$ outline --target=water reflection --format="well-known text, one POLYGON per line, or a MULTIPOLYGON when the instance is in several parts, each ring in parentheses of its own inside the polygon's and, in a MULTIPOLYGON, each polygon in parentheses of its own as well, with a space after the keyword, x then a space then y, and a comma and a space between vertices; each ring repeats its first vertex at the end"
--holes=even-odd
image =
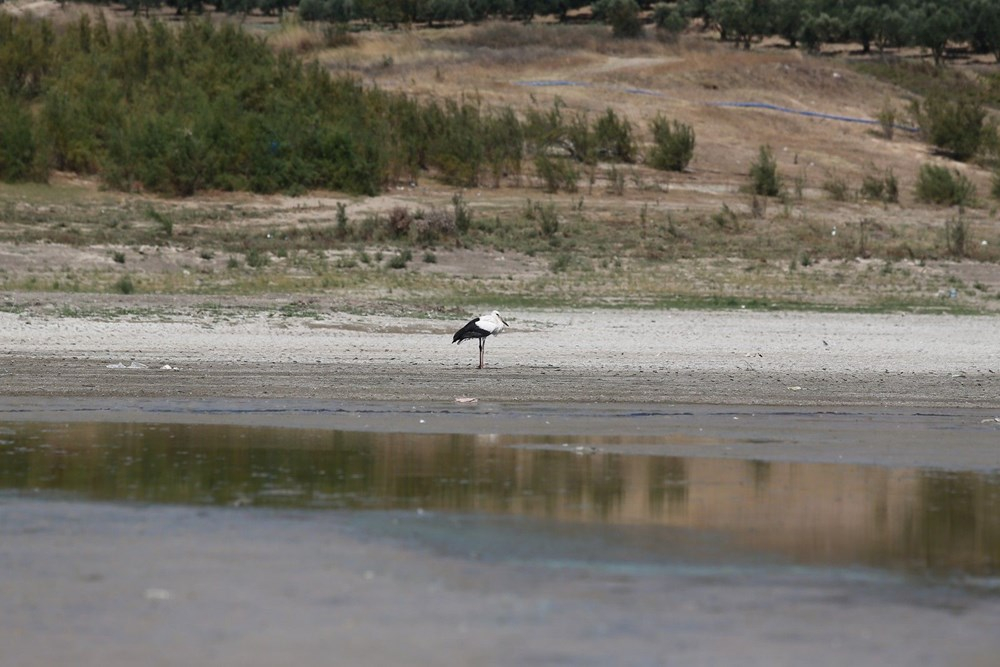
POLYGON ((518 436, 424 435, 213 426, 92 423, 68 424, 9 424, 0 431, 0 489, 73 494, 101 500, 350 509, 416 509, 536 516, 574 522, 594 522, 720 531, 730 542, 806 564, 870 565, 908 571, 986 575, 1000 574, 1000 474, 865 466, 623 455, 594 450, 592 445, 621 438, 529 438, 518 436), (555 448, 511 447, 526 444, 555 444, 555 448))

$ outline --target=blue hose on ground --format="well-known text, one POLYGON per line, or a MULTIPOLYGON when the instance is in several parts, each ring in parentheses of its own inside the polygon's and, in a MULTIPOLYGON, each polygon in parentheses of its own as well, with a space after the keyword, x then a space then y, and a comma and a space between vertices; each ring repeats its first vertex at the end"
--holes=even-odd
MULTIPOLYGON (((767 103, 753 102, 715 102, 707 104, 711 106, 760 109, 788 113, 827 120, 875 125, 879 125, 881 121, 864 118, 855 117, 804 110, 798 110, 767 103)), ((592 87, 592 84, 567 80, 533 80, 516 82, 516 85, 532 87, 556 87, 567 86, 592 87)), ((666 97, 665 94, 652 90, 636 88, 618 89, 624 93, 666 97)), ((915 132, 920 131, 918 127, 894 124, 894 128, 909 132, 915 132)))

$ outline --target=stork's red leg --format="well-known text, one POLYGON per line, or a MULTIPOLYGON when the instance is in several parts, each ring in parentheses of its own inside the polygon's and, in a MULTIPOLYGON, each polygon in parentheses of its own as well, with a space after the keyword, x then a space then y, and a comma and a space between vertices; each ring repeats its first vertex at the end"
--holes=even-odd
POLYGON ((480 338, 479 343, 480 359, 479 368, 482 369, 484 368, 484 348, 485 338, 480 338))

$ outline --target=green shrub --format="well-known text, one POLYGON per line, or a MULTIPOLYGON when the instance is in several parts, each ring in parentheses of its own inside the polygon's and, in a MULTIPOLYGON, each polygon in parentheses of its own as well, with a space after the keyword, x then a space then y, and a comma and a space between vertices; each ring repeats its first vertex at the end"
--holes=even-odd
POLYGON ((621 196, 625 194, 625 173, 613 165, 606 171, 606 176, 608 183, 607 189, 609 193, 621 196))
POLYGON ((349 220, 347 214, 346 204, 342 202, 337 202, 336 207, 336 213, 335 232, 336 236, 339 240, 343 240, 347 238, 349 230, 349 220))
POLYGON ((572 257, 569 253, 563 252, 555 256, 551 261, 549 265, 550 272, 559 273, 567 271, 570 267, 573 261, 572 257))
POLYGON ((895 107, 887 100, 878 113, 877 118, 882 134, 884 138, 891 141, 894 137, 894 133, 897 120, 897 113, 895 107))
POLYGON ((566 158, 555 156, 551 156, 541 153, 536 156, 534 161, 537 174, 543 180, 545 192, 553 193, 563 190, 567 192, 575 192, 578 188, 579 173, 570 160, 566 158))
POLYGON ((751 165, 749 173, 751 194, 771 197, 781 195, 783 184, 777 168, 777 164, 770 147, 765 145, 760 146, 757 159, 751 165))
POLYGON ((711 214, 710 219, 716 224, 719 229, 736 231, 740 231, 740 222, 736 212, 731 209, 728 205, 724 203, 720 211, 711 214))
POLYGON ((114 285, 115 290, 120 293, 126 295, 133 294, 136 288, 130 276, 124 274, 114 285))
POLYGON ((649 158, 649 163, 656 169, 672 171, 682 171, 686 168, 693 156, 695 144, 695 133, 691 127, 675 120, 671 122, 659 114, 649 123, 653 139, 653 145, 649 158))
POLYGON ((550 203, 544 205, 532 202, 528 200, 524 214, 526 219, 538 222, 540 232, 543 237, 552 238, 559 232, 559 219, 554 204, 550 203))
POLYGON ((593 6, 593 13, 595 18, 603 21, 612 27, 612 35, 617 38, 636 38, 642 34, 642 22, 640 16, 640 8, 636 0, 597 0, 593 6))
POLYGON ((959 258, 963 258, 967 256, 968 235, 968 224, 960 217, 947 220, 945 224, 945 238, 947 250, 950 255, 959 258))
POLYGON ((957 170, 950 170, 943 166, 924 164, 920 169, 916 183, 915 192, 917 198, 920 202, 947 205, 967 206, 974 202, 976 191, 971 181, 957 170))
POLYGON ((438 168, 440 177, 445 183, 466 187, 478 186, 480 171, 485 163, 485 147, 483 139, 481 114, 479 106, 466 101, 460 102, 447 99, 441 112, 439 122, 434 124, 434 130, 427 156, 427 163, 438 168))
POLYGON ((157 210, 151 206, 147 208, 147 214, 151 220, 155 222, 163 232, 165 236, 170 237, 173 235, 173 221, 169 216, 157 210))
POLYGON ((583 114, 576 114, 565 128, 565 140, 562 144, 568 151, 573 159, 586 165, 595 165, 598 158, 598 151, 595 139, 595 134, 590 125, 588 118, 583 114))
POLYGON ((889 169, 882 173, 866 174, 863 177, 860 193, 863 198, 890 203, 898 203, 899 194, 898 189, 898 182, 892 170, 889 169))
POLYGON ((823 188, 830 196, 832 200, 842 202, 848 200, 850 195, 850 189, 846 181, 841 177, 832 177, 823 183, 823 188))
POLYGON ((472 222, 472 215, 470 210, 461 193, 459 192, 452 196, 453 212, 453 220, 455 229, 462 234, 466 233, 470 229, 472 222))
MULTIPOLYGON (((40 94, 44 87, 45 74, 58 58, 58 54, 55 48, 55 35, 52 24, 47 21, 21 19, 8 12, 0 12, 0 90, 16 99, 32 100, 40 94)), ((83 22, 89 27, 89 19, 83 22)))
POLYGON ((386 235, 385 231, 388 226, 387 222, 380 218, 377 214, 372 213, 365 216, 356 228, 353 236, 355 240, 367 242, 384 239, 386 235))
POLYGON ((412 259, 412 253, 408 248, 397 252, 388 262, 388 267, 392 269, 404 269, 412 259))
POLYGON ((193 20, 174 28, 156 20, 109 28, 101 18, 93 24, 85 17, 56 31, 44 19, 0 17, 0 90, 7 90, 21 109, 28 100, 33 108, 31 133, 11 134, 8 128, 25 121, 0 103, 0 125, 5 145, 14 145, 14 137, 44 137, 44 161, 35 159, 31 163, 62 170, 101 174, 109 186, 125 190, 144 189, 172 195, 187 195, 206 188, 296 192, 317 187, 374 195, 389 179, 389 156, 397 145, 388 130, 397 124, 391 101, 405 97, 365 88, 355 81, 334 78, 318 64, 305 64, 289 54, 276 55, 264 41, 230 23, 217 27, 206 20, 193 20), (13 58, 9 45, 25 47, 13 58), (21 62, 26 53, 33 61, 21 62))
POLYGON ((40 154, 30 113, 27 108, 16 100, 0 92, 0 180, 11 182, 30 180, 44 180, 44 170, 40 168, 40 154))
POLYGON ((659 2, 653 5, 653 22, 657 30, 657 34, 667 41, 672 41, 676 40, 678 35, 687 27, 687 19, 677 4, 670 5, 663 2, 659 2))
POLYGON ((984 139, 986 130, 986 109, 979 100, 971 97, 960 97, 956 99, 950 99, 940 95, 935 95, 927 98, 920 114, 921 126, 929 142, 941 152, 961 161, 968 160, 978 152, 984 139))
POLYGON ((562 116, 562 107, 566 105, 558 97, 550 110, 542 111, 531 107, 526 110, 522 127, 525 141, 531 152, 536 154, 544 151, 550 146, 559 142, 564 133, 564 122, 562 116))
POLYGON ((634 163, 636 159, 636 144, 632 134, 631 125, 627 119, 620 119, 610 107, 604 114, 598 118, 594 125, 594 138, 598 155, 605 160, 629 163, 634 163))
POLYGON ((811 13, 804 17, 802 24, 797 36, 799 40, 806 49, 812 52, 818 52, 822 44, 844 40, 845 26, 838 17, 829 15, 825 12, 818 13, 811 13))
POLYGON ((245 252, 245 261, 247 265, 252 268, 261 268, 268 265, 270 261, 268 254, 255 247, 254 247, 245 252))
POLYGON ((898 180, 890 168, 883 176, 884 192, 883 201, 890 203, 899 203, 899 189, 898 180))
POLYGON ((482 120, 481 127, 482 142, 484 147, 483 159, 492 181, 494 187, 499 186, 502 176, 515 177, 520 176, 524 157, 524 132, 521 124, 513 110, 509 106, 489 114, 482 120))

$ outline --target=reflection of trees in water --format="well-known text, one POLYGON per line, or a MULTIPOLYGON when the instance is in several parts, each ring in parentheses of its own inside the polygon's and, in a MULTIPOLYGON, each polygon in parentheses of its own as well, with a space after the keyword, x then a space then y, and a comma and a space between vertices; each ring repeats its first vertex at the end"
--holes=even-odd
POLYGON ((975 571, 989 571, 1000 563, 1000 541, 996 538, 1000 529, 1000 475, 985 476, 970 472, 948 472, 921 477, 919 511, 915 511, 909 518, 906 526, 922 549, 922 556, 925 561, 938 568, 971 568, 975 571), (969 554, 977 555, 979 562, 968 563, 969 554))
POLYGON ((649 459, 649 465, 651 469, 650 482, 648 486, 649 508, 653 514, 659 514, 678 513, 683 511, 687 502, 689 486, 686 460, 678 457, 657 457, 649 459))
POLYGON ((94 498, 161 502, 352 508, 411 508, 523 514, 571 520, 670 525, 727 531, 749 546, 778 551, 803 562, 851 562, 992 572, 1000 570, 1000 476, 842 465, 619 455, 591 449, 622 438, 532 438, 505 436, 383 434, 199 425, 78 424, 21 427, 0 439, 0 488, 65 490, 94 498))
POLYGON ((746 463, 749 466, 754 488, 759 494, 765 492, 770 479, 771 467, 771 463, 763 460, 751 460, 746 463))

